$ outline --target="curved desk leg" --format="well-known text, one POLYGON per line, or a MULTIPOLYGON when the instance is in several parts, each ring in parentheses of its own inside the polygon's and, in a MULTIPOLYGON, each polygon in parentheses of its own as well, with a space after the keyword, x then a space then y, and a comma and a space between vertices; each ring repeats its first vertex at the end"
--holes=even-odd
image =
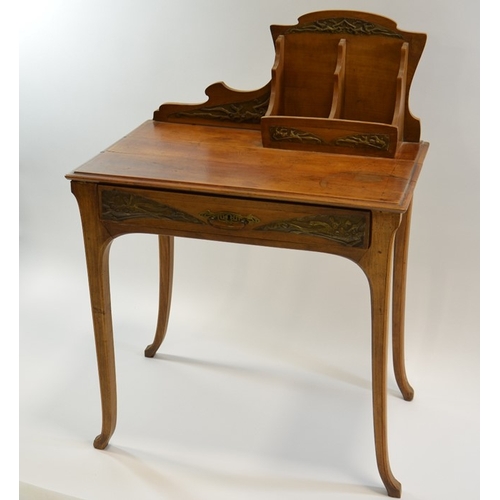
POLYGON ((370 247, 359 263, 367 276, 370 286, 371 297, 372 335, 372 389, 374 424, 375 446, 378 469, 389 496, 399 498, 401 494, 401 484, 394 476, 390 467, 388 451, 387 426, 387 372, 389 297, 390 297, 392 248, 395 232, 400 222, 400 214, 373 212, 372 229, 372 241, 370 247))
POLYGON ((153 357, 161 345, 166 335, 170 310, 172 292, 173 272, 174 238, 171 236, 159 235, 159 272, 160 276, 159 295, 159 305, 157 327, 153 343, 148 346, 145 350, 145 357, 153 357))
POLYGON ((99 221, 99 202, 96 186, 92 184, 72 182, 72 190, 78 201, 82 223, 88 275, 91 305, 95 339, 102 407, 102 426, 101 433, 94 439, 94 447, 98 449, 105 449, 115 429, 117 416, 117 404, 116 381, 113 337, 109 277, 109 254, 112 238, 99 221))
POLYGON ((409 234, 412 207, 411 204, 407 211, 403 216, 401 224, 396 234, 395 242, 394 255, 393 285, 392 330, 393 361, 396 380, 405 400, 410 401, 414 398, 414 391, 408 381, 405 368, 404 345, 405 308, 406 280, 409 234))

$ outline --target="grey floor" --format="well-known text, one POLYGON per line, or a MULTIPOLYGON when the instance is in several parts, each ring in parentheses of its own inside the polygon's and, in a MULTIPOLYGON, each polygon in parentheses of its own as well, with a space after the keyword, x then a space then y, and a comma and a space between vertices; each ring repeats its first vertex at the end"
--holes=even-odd
MULTIPOLYGON (((271 500, 384 498, 385 492, 376 468, 371 417, 369 309, 367 282, 361 272, 351 263, 332 256, 204 242, 178 240, 171 321, 167 338, 155 359, 146 359, 141 352, 153 336, 156 308, 156 245, 153 237, 139 236, 114 242, 111 269, 119 399, 118 427, 106 452, 93 449, 92 442, 100 427, 100 405, 84 264, 74 268, 47 267, 27 257, 21 281, 20 475, 22 499, 137 500, 248 499, 271 500)), ((407 339, 407 369, 416 394, 413 402, 402 400, 390 370, 388 415, 391 464, 394 472, 403 485, 403 499, 473 500, 479 497, 478 377, 477 332, 457 332, 437 317, 424 319, 417 314, 425 299, 419 296, 420 278, 413 271, 410 275, 407 339), (469 336, 469 342, 454 342, 469 336)))

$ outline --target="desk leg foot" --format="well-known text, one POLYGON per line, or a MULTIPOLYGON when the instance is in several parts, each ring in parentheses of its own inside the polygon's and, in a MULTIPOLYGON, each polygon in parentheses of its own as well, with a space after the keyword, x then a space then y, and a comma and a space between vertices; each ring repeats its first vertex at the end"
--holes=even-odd
POLYGON ((109 274, 109 255, 111 244, 113 238, 101 223, 99 216, 99 200, 96 186, 90 183, 72 182, 72 190, 77 199, 79 205, 83 230, 89 287, 100 388, 102 415, 102 424, 101 433, 94 442, 94 446, 99 449, 105 449, 116 427, 117 413, 117 399, 115 365, 109 274))
POLYGON ((151 344, 147 346, 144 352, 145 357, 152 358, 154 357, 157 351, 159 346, 157 347, 156 347, 152 344, 151 344))
POLYGON ((382 480, 390 497, 400 498, 401 494, 401 484, 394 476, 391 470, 389 459, 388 444, 387 421, 387 350, 388 346, 387 323, 377 311, 385 310, 385 306, 379 307, 383 300, 380 294, 375 291, 371 291, 374 296, 372 300, 372 308, 374 311, 372 345, 372 370, 374 429, 377 465, 382 480))
POLYGON ((403 216, 395 237, 394 254, 393 284, 392 331, 393 363, 396 380, 405 401, 411 401, 414 396, 414 391, 409 382, 406 374, 404 348, 405 299, 406 293, 406 284, 409 232, 412 206, 411 205, 403 216))
POLYGON ((170 311, 172 291, 173 273, 174 238, 171 236, 159 235, 159 273, 160 277, 159 294, 159 305, 157 327, 153 343, 147 346, 145 350, 145 356, 150 358, 154 357, 157 351, 161 345, 166 335, 170 311))
POLYGON ((101 450, 103 450, 108 446, 111 436, 112 435, 106 436, 103 434, 99 434, 95 439, 93 444, 94 448, 101 450))
POLYGON ((385 486, 387 490, 388 496, 394 498, 401 498, 402 494, 402 488, 400 483, 395 479, 394 480, 391 484, 385 483, 385 486))
POLYGON ((110 302, 108 262, 109 246, 93 252, 91 247, 88 252, 89 276, 93 321, 101 397, 102 417, 102 425, 101 434, 94 440, 94 447, 98 449, 105 449, 116 427, 117 415, 117 397, 113 335, 110 302))
POLYGON ((401 494, 401 485, 394 476, 389 463, 387 421, 387 374, 389 311, 390 290, 391 282, 391 265, 393 249, 394 234, 400 223, 400 217, 396 214, 386 214, 373 212, 373 240, 369 250, 359 263, 366 275, 370 284, 372 331, 372 391, 375 445, 377 465, 382 480, 390 497, 400 498, 401 494))

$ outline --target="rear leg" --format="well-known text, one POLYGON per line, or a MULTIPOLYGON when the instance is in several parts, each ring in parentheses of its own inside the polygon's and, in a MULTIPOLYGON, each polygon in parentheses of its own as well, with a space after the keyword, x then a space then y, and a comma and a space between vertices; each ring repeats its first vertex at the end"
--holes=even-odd
POLYGON ((161 345, 166 335, 169 317, 171 303, 173 274, 173 266, 174 238, 171 236, 159 235, 159 274, 160 278, 159 295, 159 303, 157 327, 153 343, 148 346, 145 350, 145 357, 153 357, 161 345))

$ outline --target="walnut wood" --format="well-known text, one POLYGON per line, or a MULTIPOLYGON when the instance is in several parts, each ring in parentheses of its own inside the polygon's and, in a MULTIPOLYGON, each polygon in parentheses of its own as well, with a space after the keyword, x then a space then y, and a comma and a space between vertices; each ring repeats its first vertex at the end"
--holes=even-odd
MULTIPOLYGON (((327 252, 346 257, 361 265, 368 278, 372 294, 373 334, 373 384, 375 439, 379 471, 390 495, 399 495, 400 488, 393 476, 388 462, 386 416, 387 293, 390 282, 387 277, 392 255, 392 240, 400 218, 408 209, 428 144, 406 144, 398 159, 387 159, 328 155, 286 151, 281 158, 277 150, 266 150, 255 145, 256 132, 236 130, 222 135, 216 127, 147 122, 103 153, 69 175, 80 206, 85 237, 98 357, 103 415, 103 429, 94 446, 102 448, 108 443, 116 422, 116 392, 112 351, 112 333, 107 270, 107 249, 112 238, 126 233, 143 232, 163 235, 160 254, 162 303, 155 339, 145 354, 153 356, 165 336, 171 292, 172 255, 170 238, 174 235, 327 252), (258 231, 259 227, 269 228, 279 222, 302 221, 310 217, 353 217, 360 214, 365 216, 367 235, 357 248, 307 232, 258 231), (124 209, 107 198, 109 191, 126 195, 124 209), (283 175, 284 159, 294 167, 294 176, 283 175), (209 223, 210 217, 217 216, 217 224, 209 223), (340 181, 330 183, 324 180, 338 177, 340 181), (256 183, 259 178, 269 182, 256 183)), ((395 253, 398 260, 407 244, 406 236, 401 238, 395 253)), ((395 275, 395 294, 400 294, 403 284, 400 273, 395 275)), ((402 346, 402 329, 395 326, 396 344, 402 346)), ((396 373, 404 373, 404 359, 399 357, 396 373)), ((401 389, 408 400, 404 384, 401 389)))
POLYGON ((334 38, 343 38, 347 41, 349 57, 357 59, 356 67, 346 68, 346 94, 345 99, 346 119, 391 123, 392 112, 384 115, 384 110, 391 110, 391 102, 396 82, 388 83, 385 89, 383 80, 374 85, 373 77, 360 77, 363 71, 367 71, 377 80, 388 69, 396 64, 396 73, 398 72, 401 42, 407 42, 409 46, 407 76, 405 90, 404 132, 402 142, 418 142, 420 138, 420 121, 411 114, 408 104, 411 85, 417 66, 425 46, 427 35, 420 33, 407 32, 399 29, 394 21, 378 15, 353 11, 324 11, 310 13, 300 17, 297 24, 293 26, 272 25, 271 30, 274 41, 281 35, 305 33, 318 36, 328 33, 334 38), (354 93, 348 89, 360 88, 354 93), (377 61, 377 65, 373 66, 373 61, 377 61), (366 96, 359 100, 360 95, 366 96), (370 115, 365 115, 368 109, 370 115), (335 20, 329 24, 328 20, 335 20))
POLYGON ((283 82, 284 78, 284 66, 281 61, 284 59, 285 41, 284 37, 280 35, 275 42, 275 57, 274 64, 271 71, 270 94, 270 100, 268 108, 264 116, 274 115, 279 113, 285 106, 284 99, 284 94, 282 90, 284 86, 283 82))
POLYGON ((400 223, 400 215, 373 211, 373 220, 372 243, 370 248, 359 262, 369 281, 371 296, 372 328, 372 390, 374 421, 375 445, 378 469, 389 496, 399 498, 401 494, 401 484, 395 478, 390 468, 388 449, 387 426, 387 361, 388 339, 388 314, 391 283, 390 276, 394 235, 400 223))
POLYGON ((117 418, 117 401, 114 348, 112 324, 109 276, 109 254, 112 238, 99 221, 99 203, 96 184, 78 183, 71 183, 72 191, 78 202, 81 216, 86 256, 95 339, 102 407, 102 431, 94 440, 94 448, 105 449, 115 429, 117 418))
POLYGON ((323 11, 302 16, 294 26, 271 26, 276 53, 271 82, 254 91, 239 91, 228 87, 221 81, 205 89, 209 101, 199 104, 165 103, 153 114, 156 121, 208 124, 238 128, 262 129, 264 147, 284 149, 296 149, 344 154, 360 154, 393 157, 401 143, 420 141, 420 122, 411 113, 407 104, 412 79, 426 42, 426 35, 399 30, 392 20, 379 16, 351 11, 323 11), (374 136, 383 124, 394 129, 383 139, 390 142, 387 147, 373 147, 374 136), (289 132, 287 140, 272 140, 270 116, 289 132), (308 120, 317 118, 328 120, 321 127, 334 129, 327 137, 310 137, 318 132, 308 120), (343 137, 342 147, 330 139, 339 137, 336 129, 344 130, 347 125, 341 125, 342 120, 348 121, 352 130, 351 136, 343 137), (309 134, 309 140, 292 140, 305 134, 309 134))
POLYGON ((336 66, 334 73, 332 104, 329 116, 330 119, 338 119, 343 115, 344 109, 345 78, 346 56, 346 39, 344 37, 339 41, 336 66))
POLYGON ((367 156, 394 157, 398 147, 399 128, 391 124, 370 123, 368 129, 366 122, 340 119, 270 116, 266 116, 261 119, 262 129, 262 137, 264 146, 272 148, 310 151, 343 154, 355 154, 367 156))
POLYGON ((326 17, 329 13, 318 13, 314 18, 285 30, 276 38, 276 58, 272 73, 271 104, 266 114, 261 120, 262 138, 264 147, 326 152, 341 154, 358 154, 389 157, 394 157, 404 135, 409 46, 409 42, 404 40, 401 33, 385 27, 350 17, 326 17))
POLYGON ((210 194, 223 194, 238 197, 325 205, 402 212, 407 210, 429 143, 403 143, 396 158, 372 158, 364 156, 348 156, 262 148, 260 131, 232 129, 230 135, 226 128, 147 121, 131 133, 67 176, 68 179, 86 182, 94 182, 210 194))
POLYGON ((410 401, 414 398, 414 391, 409 382, 406 374, 404 352, 405 298, 406 300, 406 285, 408 250, 412 205, 411 203, 409 208, 403 215, 401 224, 396 235, 394 251, 393 288, 392 323, 392 332, 393 342, 392 346, 393 354, 393 361, 396 380, 405 400, 410 401))
POLYGON ((260 119, 268 109, 271 83, 267 83, 264 87, 251 91, 241 91, 228 87, 224 82, 218 82, 208 87, 205 91, 208 98, 206 102, 198 104, 170 103, 163 104, 154 114, 154 120, 164 122, 177 122, 190 124, 213 125, 238 128, 260 130, 260 119))
POLYGON ((361 249, 369 247, 371 213, 367 211, 331 207, 228 198, 153 190, 125 188, 111 188, 106 186, 99 189, 102 204, 101 221, 107 232, 112 235, 122 234, 125 228, 129 232, 141 232, 208 239, 301 249, 306 249, 351 256, 361 249))
POLYGON ((200 105, 164 104, 154 113, 155 120, 148 121, 90 161, 67 175, 80 208, 86 255, 102 405, 102 430, 93 443, 96 448, 105 449, 114 431, 117 412, 116 382, 109 283, 109 250, 113 238, 130 233, 149 233, 159 235, 160 297, 157 327, 153 342, 145 350, 146 357, 153 357, 165 338, 172 294, 173 240, 176 236, 324 252, 348 258, 359 265, 367 277, 371 296, 373 416, 377 467, 390 497, 401 497, 401 485, 393 475, 389 462, 387 424, 387 369, 390 292, 392 287, 393 362, 396 379, 405 400, 411 400, 414 394, 406 375, 404 357, 404 309, 410 220, 413 193, 429 144, 420 141, 420 123, 408 111, 408 95, 412 78, 425 43, 425 35, 403 32, 393 22, 379 16, 342 11, 329 11, 302 16, 296 26, 272 26, 277 51, 271 83, 255 91, 241 93, 218 83, 207 89, 208 101, 200 105), (333 153, 294 149, 296 140, 311 143, 323 140, 334 143, 333 153), (305 36, 320 57, 313 63, 300 42, 305 36), (263 141, 288 141, 285 149, 263 147, 263 141), (370 150, 381 144, 389 136, 390 148, 373 156, 370 150), (372 120, 372 134, 363 134, 366 120, 372 120), (303 77, 309 65, 313 79, 303 77), (283 122, 280 113, 294 113, 283 122), (301 132, 299 125, 305 124, 310 128, 301 132), (320 81, 317 95, 314 85, 320 81))
POLYGON ((394 113, 392 121, 392 125, 396 127, 398 131, 398 144, 403 140, 404 134, 404 116, 406 101, 406 95, 405 93, 408 69, 408 55, 409 47, 407 41, 401 45, 401 54, 400 65, 396 82, 395 103, 394 113))
POLYGON ((170 311, 172 292, 173 276, 174 238, 171 236, 159 235, 159 308, 158 314, 157 327, 153 343, 148 346, 145 350, 145 357, 153 357, 161 345, 166 335, 170 311))

